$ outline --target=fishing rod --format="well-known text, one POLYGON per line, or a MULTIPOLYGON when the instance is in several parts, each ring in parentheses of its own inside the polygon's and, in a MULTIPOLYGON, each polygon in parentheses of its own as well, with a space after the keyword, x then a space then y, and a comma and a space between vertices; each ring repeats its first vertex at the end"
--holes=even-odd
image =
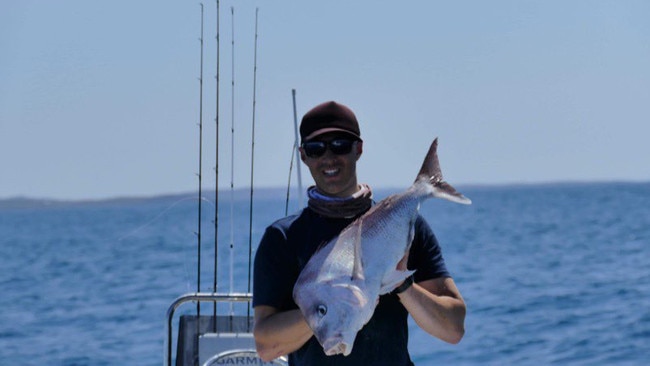
POLYGON ((294 142, 295 149, 295 153, 297 166, 297 174, 298 188, 299 196, 298 194, 299 202, 299 208, 303 208, 303 200, 302 183, 300 165, 299 137, 298 132, 297 112, 296 105, 296 93, 295 89, 292 89, 293 103, 294 125, 295 144, 294 142))
MULTIPOLYGON (((219 180, 219 89, 220 69, 219 65, 220 57, 219 22, 220 16, 220 9, 219 0, 216 0, 216 74, 216 102, 215 119, 216 131, 215 138, 216 142, 215 151, 215 200, 214 223, 214 262, 213 285, 213 292, 217 293, 217 277, 218 255, 218 210, 219 180)), ((213 302, 213 331, 216 332, 217 322, 217 302, 213 302)))
MULTIPOLYGON (((200 42, 200 71, 199 82, 200 86, 199 116, 199 153, 198 192, 198 230, 196 234, 198 242, 197 248, 198 252, 197 259, 198 257, 197 272, 197 292, 200 292, 201 270, 201 227, 202 195, 202 127, 203 105, 203 36, 204 14, 204 7, 202 2, 201 5, 201 35, 199 40, 200 42)), ((200 302, 197 302, 197 317, 200 316, 200 302)))
MULTIPOLYGON (((231 233, 230 242, 230 256, 229 260, 230 270, 230 293, 233 293, 233 288, 234 280, 233 276, 234 268, 234 191, 234 131, 235 109, 235 104, 234 100, 235 96, 235 53, 234 44, 235 46, 234 37, 234 7, 231 6, 231 23, 232 27, 231 38, 232 59, 231 60, 231 90, 232 94, 231 99, 231 110, 232 108, 231 117, 231 169, 230 196, 231 200, 230 205, 230 216, 231 222, 230 235, 231 233)), ((230 315, 232 320, 233 312, 233 304, 230 302, 230 315)))
MULTIPOLYGON (((249 217, 249 242, 248 265, 248 288, 247 292, 250 293, 251 289, 252 251, 252 232, 253 220, 252 222, 253 214, 253 193, 254 171, 254 155, 255 135, 256 89, 257 63, 257 52, 258 30, 258 14, 259 8, 256 8, 255 18, 254 57, 253 82, 253 100, 252 123, 251 152, 250 196, 249 217)), ((250 318, 250 307, 249 305, 247 314, 250 318)))
POLYGON ((300 168, 300 153, 299 149, 298 126, 297 121, 296 98, 296 90, 292 89, 293 108, 294 120, 294 144, 293 144, 290 162, 287 190, 285 206, 285 216, 289 215, 288 214, 288 209, 290 197, 291 179, 293 169, 294 155, 296 163, 297 169, 298 190, 299 194, 298 196, 299 200, 298 202, 299 208, 303 208, 302 187, 302 182, 300 168))
POLYGON ((288 178, 286 196, 285 207, 285 211, 284 216, 288 216, 288 210, 290 195, 291 181, 291 177, 293 169, 294 157, 295 141, 291 152, 290 164, 288 178))

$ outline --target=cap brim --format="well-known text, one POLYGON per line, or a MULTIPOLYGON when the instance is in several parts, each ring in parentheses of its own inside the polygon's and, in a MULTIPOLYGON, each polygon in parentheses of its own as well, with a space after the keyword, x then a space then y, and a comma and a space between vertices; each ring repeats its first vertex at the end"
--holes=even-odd
POLYGON ((308 141, 320 135, 331 132, 343 132, 349 135, 353 136, 358 139, 361 140, 360 136, 359 136, 348 130, 343 129, 334 127, 328 127, 330 128, 325 128, 317 130, 313 132, 302 140, 304 141, 308 141))

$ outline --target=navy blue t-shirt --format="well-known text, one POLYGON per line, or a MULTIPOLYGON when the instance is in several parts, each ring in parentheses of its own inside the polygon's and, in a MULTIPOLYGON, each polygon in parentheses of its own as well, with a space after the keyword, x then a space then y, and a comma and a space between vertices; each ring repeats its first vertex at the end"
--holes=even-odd
MULTIPOLYGON (((253 306, 266 305, 285 311, 298 308, 292 297, 293 287, 301 271, 320 245, 328 242, 335 237, 355 219, 324 218, 306 207, 299 215, 289 216, 279 220, 266 228, 255 257, 254 273, 253 306)), ((322 366, 369 365, 403 366, 412 365, 407 347, 408 337, 407 312, 396 295, 385 294, 381 296, 372 318, 358 333, 350 355, 327 356, 314 336, 299 349, 289 355, 289 365, 301 366, 316 365, 322 366)), ((418 215, 415 225, 415 236, 409 254, 408 269, 415 270, 415 282, 442 277, 450 277, 445 265, 438 242, 428 224, 418 215)))

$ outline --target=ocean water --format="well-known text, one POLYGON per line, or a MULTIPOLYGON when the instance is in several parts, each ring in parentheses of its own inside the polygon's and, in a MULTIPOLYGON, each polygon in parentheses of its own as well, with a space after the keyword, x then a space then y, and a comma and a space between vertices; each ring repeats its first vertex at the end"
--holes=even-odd
MULTIPOLYGON (((459 345, 449 345, 427 335, 411 322, 410 351, 417 365, 645 365, 650 359, 650 183, 587 183, 579 184, 478 187, 462 187, 462 191, 475 202, 470 207, 437 200, 426 201, 420 209, 438 236, 448 265, 468 305, 465 336, 459 345)), ((192 194, 141 199, 72 203, 13 200, 0 202, 0 365, 159 365, 163 362, 166 312, 173 300, 184 293, 197 291, 198 221, 198 199, 192 194)), ((249 251, 253 253, 266 225, 285 213, 284 190, 258 190, 253 197, 252 235, 249 229, 249 192, 236 192, 231 207, 228 191, 220 196, 218 223, 218 291, 248 291, 249 251)), ((214 273, 214 199, 202 199, 201 291, 212 290, 214 273)), ((179 309, 176 315, 194 313, 194 304, 179 309)), ((379 199, 394 191, 377 191, 374 196, 379 199)))

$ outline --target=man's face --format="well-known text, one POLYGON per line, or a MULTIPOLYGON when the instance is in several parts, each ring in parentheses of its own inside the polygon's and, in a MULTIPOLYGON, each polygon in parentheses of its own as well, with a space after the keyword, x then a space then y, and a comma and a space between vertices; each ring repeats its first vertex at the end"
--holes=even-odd
POLYGON ((305 147, 301 147, 301 159, 308 167, 315 182, 317 188, 321 193, 336 197, 348 197, 355 193, 358 189, 356 173, 356 163, 362 152, 362 141, 356 141, 350 136, 344 133, 328 133, 314 137, 308 142, 320 142, 325 143, 327 147, 322 155, 317 156, 306 154, 310 151, 305 147), (352 143, 350 152, 342 154, 337 154, 331 150, 338 150, 348 142, 352 143))

